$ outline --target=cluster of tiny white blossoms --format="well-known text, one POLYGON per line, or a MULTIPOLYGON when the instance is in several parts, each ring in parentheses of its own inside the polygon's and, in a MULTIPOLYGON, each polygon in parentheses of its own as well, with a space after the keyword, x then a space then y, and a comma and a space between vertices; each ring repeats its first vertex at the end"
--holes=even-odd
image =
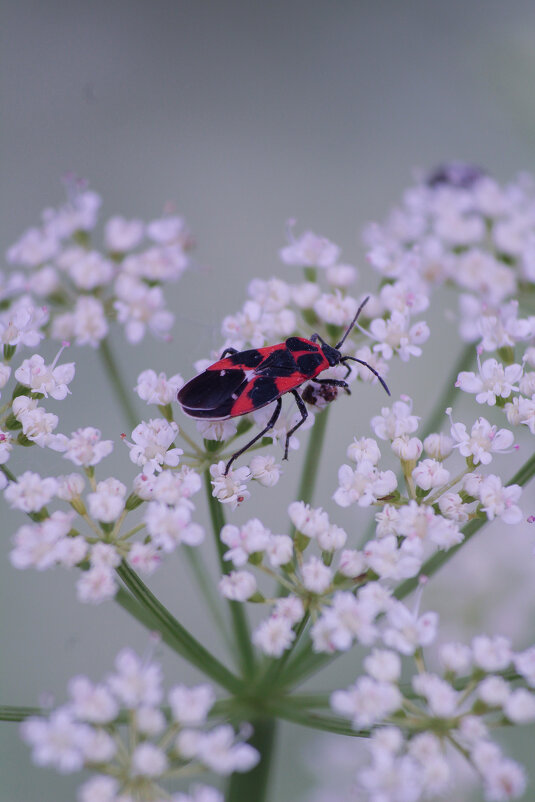
POLYGON ((97 347, 108 334, 110 319, 117 319, 130 343, 138 343, 148 331, 159 338, 168 338, 175 317, 166 307, 162 285, 178 280, 188 266, 192 239, 184 219, 171 213, 149 222, 115 216, 104 223, 102 250, 93 243, 92 236, 97 225, 101 199, 97 193, 87 188, 84 182, 68 176, 65 182, 69 201, 56 209, 45 209, 39 225, 29 229, 7 250, 6 259, 11 269, 1 280, 0 300, 5 308, 0 314, 0 341, 5 347, 21 343, 35 345, 45 329, 52 338, 97 347))
POLYGON ((296 535, 273 534, 256 518, 239 527, 228 523, 219 534, 227 550, 224 556, 236 570, 222 577, 219 590, 233 601, 269 602, 274 608, 269 618, 260 624, 253 636, 254 643, 269 656, 280 656, 294 642, 297 626, 308 613, 313 622, 310 632, 315 652, 347 651, 355 642, 368 645, 380 639, 409 655, 435 633, 437 617, 434 612, 418 618, 392 596, 392 584, 419 575, 425 560, 437 550, 448 550, 464 541, 463 524, 476 518, 499 519, 505 524, 516 524, 523 518, 518 502, 522 489, 517 485, 504 486, 498 475, 481 471, 497 454, 510 451, 513 445, 513 434, 479 417, 469 431, 464 424, 451 422, 450 434, 431 433, 422 441, 416 435, 420 419, 412 413, 412 403, 406 396, 373 418, 371 424, 377 438, 389 443, 391 452, 399 459, 405 483, 405 493, 400 490, 395 472, 377 468, 382 455, 376 438, 355 438, 346 452, 354 467, 346 463, 339 469, 339 486, 332 497, 339 506, 377 506, 375 536, 358 549, 348 548, 346 531, 331 521, 325 510, 294 501, 288 510, 296 535), (256 577, 247 565, 277 579, 289 594, 272 600, 259 590, 256 577), (453 470, 449 465, 456 458, 456 449, 465 460, 453 470), (309 554, 314 542, 320 554, 309 554))
POLYGON ((402 661, 399 655, 409 653, 392 642, 393 649, 374 649, 364 660, 364 673, 346 690, 335 691, 331 696, 331 708, 350 721, 356 730, 372 730, 369 746, 372 763, 357 772, 358 799, 418 801, 438 797, 451 796, 454 786, 452 762, 454 748, 465 756, 481 780, 486 800, 495 801, 520 797, 526 789, 526 775, 521 765, 504 755, 501 749, 490 737, 497 725, 523 725, 535 722, 535 680, 535 646, 515 654, 507 637, 479 635, 473 638, 470 646, 456 642, 443 643, 439 650, 442 671, 432 673, 425 668, 422 648, 417 661, 418 670, 409 685, 401 683, 402 661))
MULTIPOLYGON (((291 283, 276 277, 267 280, 255 279, 249 283, 248 298, 239 313, 225 317, 222 326, 223 344, 219 351, 194 365, 198 372, 205 370, 227 347, 239 350, 261 347, 282 341, 291 336, 309 337, 315 331, 326 341, 334 344, 348 327, 365 297, 369 297, 358 324, 344 344, 344 353, 368 363, 383 377, 387 375, 389 362, 395 355, 405 361, 422 353, 422 346, 429 338, 429 328, 423 320, 413 320, 429 306, 428 288, 413 272, 383 286, 377 293, 355 292, 359 274, 355 267, 340 261, 340 247, 308 230, 297 239, 289 227, 290 244, 280 251, 280 259, 287 266, 304 268, 305 281, 291 283)), ((225 473, 226 462, 222 460, 212 466, 214 494, 220 501, 234 507, 250 495, 247 489, 248 480, 255 479, 265 486, 274 486, 280 477, 281 469, 273 456, 254 458, 250 465, 232 469, 225 473)), ((199 420, 197 428, 204 438, 215 441, 232 441, 250 428, 252 421, 260 428, 264 428, 275 410, 273 403, 238 421, 234 419, 212 422, 199 420)), ((314 425, 314 413, 320 411, 338 395, 338 388, 307 382, 302 389, 304 399, 310 407, 307 421, 300 429, 300 433, 314 425)), ((353 362, 349 376, 345 365, 337 365, 322 372, 321 379, 343 379, 350 383, 356 379, 376 383, 377 379, 368 368, 353 362)), ((265 442, 276 441, 283 447, 288 432, 301 418, 293 404, 280 415, 273 429, 265 434, 265 442)), ((299 447, 299 438, 293 434, 289 444, 291 451, 299 447)))
MULTIPOLYGON (((64 399, 74 374, 74 363, 47 366, 35 356, 26 360, 13 372, 17 383, 0 419, 0 462, 5 470, 0 475, 6 501, 11 507, 29 515, 33 520, 24 524, 14 533, 11 563, 19 569, 33 568, 41 571, 58 566, 83 569, 76 580, 79 601, 98 603, 114 597, 118 588, 116 569, 124 560, 141 573, 150 574, 159 566, 163 555, 171 553, 181 544, 197 547, 204 539, 204 528, 192 520, 194 508, 192 498, 201 488, 201 475, 186 465, 179 464, 182 450, 173 444, 179 430, 177 424, 165 418, 156 418, 139 424, 132 432, 132 442, 128 442, 130 460, 142 470, 130 482, 130 489, 119 479, 100 474, 103 462, 113 451, 113 441, 102 439, 100 431, 93 427, 80 428, 69 436, 55 432, 59 418, 38 405, 43 396, 64 399), (30 469, 14 478, 6 466, 15 445, 24 446, 36 445, 60 454, 77 468, 76 472, 43 477, 30 469)), ((138 377, 137 392, 146 402, 157 403, 167 415, 182 379, 146 371, 138 377)))
POLYGON ((237 734, 229 724, 209 724, 208 719, 216 699, 214 688, 208 684, 193 686, 177 685, 164 695, 161 666, 149 657, 142 658, 127 647, 117 654, 114 671, 98 684, 84 675, 74 676, 69 683, 69 701, 43 717, 29 717, 21 726, 22 736, 32 749, 32 758, 37 765, 51 767, 64 774, 88 770, 94 773, 78 790, 78 802, 133 802, 139 798, 175 802, 223 802, 223 795, 215 788, 205 785, 192 786, 189 793, 169 793, 168 784, 196 772, 209 771, 222 776, 249 771, 259 761, 258 751, 243 741, 250 736, 250 725, 243 724, 237 734))

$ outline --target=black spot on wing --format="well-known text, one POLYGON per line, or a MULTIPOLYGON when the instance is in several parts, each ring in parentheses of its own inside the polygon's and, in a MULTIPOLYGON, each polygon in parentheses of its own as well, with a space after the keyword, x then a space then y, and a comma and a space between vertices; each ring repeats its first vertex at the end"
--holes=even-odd
POLYGON ((324 358, 322 354, 316 351, 316 353, 304 354, 298 357, 296 361, 298 371, 302 374, 308 376, 315 374, 319 366, 324 362, 324 358))
POLYGON ((262 376, 258 376, 254 381, 251 388, 248 392, 248 395, 254 407, 258 408, 267 404, 276 399, 280 394, 275 381, 271 378, 262 376))
POLYGON ((256 372, 260 376, 273 377, 288 376, 295 372, 296 368, 296 363, 291 353, 285 347, 272 352, 262 363, 256 372))
POLYGON ((232 355, 228 358, 233 364, 249 368, 254 368, 262 362, 263 357, 260 351, 255 349, 249 349, 251 350, 242 351, 232 355))
POLYGON ((207 370, 192 379, 182 387, 177 396, 179 402, 191 415, 199 413, 199 417, 210 417, 202 414, 204 412, 212 414, 228 404, 229 410, 235 400, 231 397, 239 394, 247 382, 244 371, 236 369, 222 371, 207 370))
POLYGON ((312 343, 305 339, 296 337, 291 337, 286 340, 285 344, 288 349, 293 352, 314 351, 318 352, 318 346, 312 343))

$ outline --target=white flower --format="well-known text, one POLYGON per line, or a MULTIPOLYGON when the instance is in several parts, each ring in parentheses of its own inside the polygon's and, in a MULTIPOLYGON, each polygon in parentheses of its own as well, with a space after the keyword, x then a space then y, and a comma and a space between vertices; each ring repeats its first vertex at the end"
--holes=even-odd
POLYGON ((256 646, 264 653, 272 657, 280 657, 286 649, 290 647, 295 638, 295 634, 292 628, 292 622, 280 616, 272 616, 259 624, 252 634, 252 642, 256 646))
POLYGON ((57 400, 63 400, 69 392, 67 385, 74 379, 75 363, 67 363, 56 367, 56 363, 61 351, 50 366, 46 366, 42 356, 35 354, 29 359, 24 360, 21 365, 15 372, 15 377, 20 384, 29 387, 32 391, 40 393, 46 397, 51 396, 57 400))
POLYGON ((143 543, 137 542, 132 545, 127 558, 129 564, 137 571, 151 575, 161 563, 161 557, 153 543, 143 543))
POLYGON ((102 684, 94 685, 86 676, 76 676, 69 681, 69 691, 72 701, 70 706, 73 713, 78 719, 96 724, 101 724, 109 722, 115 719, 119 711, 119 706, 107 687, 102 684))
POLYGON ((508 398, 514 390, 518 389, 517 384, 521 377, 523 369, 520 364, 512 364, 505 367, 493 358, 484 361, 479 367, 479 376, 472 372, 460 372, 455 385, 465 392, 476 394, 476 401, 481 404, 486 403, 490 406, 495 406, 497 397, 508 398))
POLYGON ((387 650, 374 649, 369 656, 366 657, 363 664, 366 671, 372 678, 380 682, 385 682, 394 683, 398 681, 401 675, 401 661, 397 653, 387 650))
POLYGON ((393 440, 391 446, 393 451, 400 460, 411 462, 417 461, 421 455, 423 450, 423 445, 421 439, 414 437, 411 438, 407 435, 403 435, 393 440))
POLYGON ((438 623, 438 615, 433 612, 428 612, 421 616, 411 612, 400 602, 394 602, 387 612, 387 619, 389 626, 383 633, 383 639, 386 645, 406 655, 412 654, 420 646, 429 645, 434 640, 438 623))
POLYGON ((288 535, 271 535, 267 544, 266 551, 270 564, 274 567, 287 564, 292 560, 294 545, 293 541, 288 535))
POLYGON ((212 477, 212 484, 213 488, 212 495, 222 503, 229 504, 230 508, 234 509, 250 495, 246 487, 246 482, 250 480, 251 476, 249 468, 245 466, 235 469, 230 470, 225 475, 226 464, 222 461, 210 467, 210 473, 212 477))
POLYGON ((439 487, 447 483, 450 477, 449 471, 438 461, 431 459, 424 459, 412 470, 412 476, 417 486, 424 490, 428 490, 439 487))
POLYGON ((60 557, 59 547, 64 541, 68 542, 72 539, 66 537, 71 528, 74 515, 73 511, 67 512, 55 511, 51 516, 38 523, 23 525, 18 529, 13 538, 14 549, 10 553, 10 561, 18 570, 33 567, 39 570, 46 570, 55 564, 60 557))
POLYGON ((328 589, 332 580, 332 573, 329 567, 325 565, 318 557, 312 556, 305 562, 301 568, 301 572, 305 588, 311 592, 317 594, 325 593, 328 589))
POLYGON ((292 625, 292 626, 297 623, 303 618, 305 611, 303 603, 299 597, 291 595, 279 598, 276 602, 273 609, 272 617, 279 617, 284 619, 292 625))
POLYGON ((397 538, 393 535, 388 535, 382 539, 369 541, 364 548, 364 556, 369 567, 383 579, 393 579, 398 580, 414 576, 418 573, 423 561, 423 548, 420 539, 405 540, 398 548, 397 538))
POLYGON ((305 231, 298 240, 292 239, 291 244, 280 250, 279 254, 282 261, 288 265, 310 267, 328 268, 335 264, 339 258, 340 250, 336 245, 324 237, 319 236, 310 231, 305 231))
POLYGON ((314 304, 314 310, 320 319, 326 323, 338 326, 345 326, 349 325, 355 316, 358 306, 357 300, 350 296, 343 296, 338 289, 334 294, 323 294, 318 298, 314 304))
POLYGON ((35 472, 27 471, 20 475, 16 482, 10 482, 4 491, 4 495, 11 507, 27 513, 33 512, 37 512, 49 503, 55 495, 58 487, 57 480, 51 477, 43 478, 35 472))
POLYGON ((119 652, 115 660, 115 666, 116 672, 107 678, 108 687, 125 706, 132 709, 144 706, 154 706, 160 704, 163 696, 161 688, 161 669, 159 664, 148 662, 138 657, 132 649, 126 648, 119 652))
POLYGON ((233 419, 219 421, 199 420, 195 422, 196 427, 198 432, 202 435, 203 439, 223 442, 235 435, 237 431, 237 421, 233 419))
POLYGON ((484 781, 485 795, 486 799, 490 802, 502 802, 522 796, 526 788, 527 780, 524 768, 514 761, 509 759, 501 759, 501 760, 489 763, 482 772, 484 781))
POLYGON ((23 296, 18 299, 5 311, 0 314, 0 343, 6 345, 25 345, 29 347, 35 347, 45 335, 41 329, 48 321, 49 315, 46 307, 35 307, 28 296, 23 296))
POLYGON ((503 677, 495 676, 489 676, 484 679, 477 688, 477 696, 486 704, 495 707, 500 707, 505 704, 511 692, 509 684, 503 677))
POLYGON ((150 404, 166 405, 171 403, 176 400, 178 390, 183 386, 184 382, 180 374, 175 374, 168 379, 164 372, 157 374, 153 369, 148 369, 139 374, 135 390, 141 399, 150 404))
POLYGON ((397 437, 415 432, 418 427, 419 418, 411 414, 412 410, 412 403, 409 398, 408 400, 395 401, 391 408, 385 407, 381 409, 381 414, 372 418, 371 425, 377 437, 386 440, 393 440, 397 437))
POLYGON ((492 474, 483 478, 479 486, 479 496, 483 509, 490 521, 499 516, 506 524, 514 524, 519 523, 522 518, 522 513, 520 508, 515 503, 520 498, 522 491, 521 487, 518 485, 503 486, 499 477, 492 474))
POLYGON ((513 657, 515 668, 526 680, 532 687, 535 687, 535 645, 523 652, 515 655, 513 657))
POLYGON ((430 457, 437 460, 443 460, 451 454, 454 444, 450 437, 441 433, 432 433, 425 438, 423 442, 424 449, 429 456, 430 457))
POLYGON ((454 715, 459 701, 459 693, 455 691, 449 683, 434 674, 423 673, 413 677, 412 684, 415 692, 426 699, 429 706, 430 713, 434 716, 445 718, 454 715))
POLYGON ((45 228, 29 228, 16 243, 9 248, 6 254, 6 260, 9 264, 27 267, 34 268, 54 258, 58 251, 60 246, 58 238, 53 232, 45 228))
POLYGON ((380 342, 372 349, 378 352, 387 360, 391 359, 396 350, 403 361, 408 361, 411 356, 421 356, 422 350, 419 346, 429 338, 429 329, 426 323, 422 321, 410 326, 409 314, 394 310, 389 319, 377 318, 371 321, 369 329, 373 338, 380 342))
POLYGON ((377 442, 372 438, 363 437, 359 438, 355 437, 353 442, 348 446, 346 454, 348 458, 357 463, 364 461, 371 463, 373 465, 377 465, 381 457, 381 453, 377 442))
POLYGON ((234 731, 230 725, 221 725, 206 733, 199 734, 197 746, 197 756, 199 761, 218 774, 226 776, 234 772, 246 772, 258 763, 260 756, 256 749, 245 743, 235 743, 234 731))
POLYGON ((112 279, 115 273, 115 268, 113 262, 106 258, 100 253, 96 251, 82 251, 79 258, 73 261, 68 270, 71 279, 77 288, 88 291, 102 285, 107 285, 112 279))
POLYGON ((340 527, 334 524, 330 524, 328 529, 324 532, 318 533, 317 540, 319 546, 323 551, 332 552, 341 548, 345 545, 347 538, 346 532, 340 527))
POLYGON ((148 326, 155 336, 165 337, 174 323, 174 316, 165 307, 164 295, 162 290, 159 286, 148 287, 144 282, 124 273, 117 278, 115 285, 117 299, 114 303, 119 323, 125 324, 125 335, 130 343, 136 344, 142 339, 148 326))
POLYGON ((188 507, 182 504, 172 507, 157 501, 151 501, 147 506, 144 518, 148 533, 151 537, 153 545, 167 553, 171 553, 181 541, 192 546, 197 545, 201 542, 204 536, 203 530, 195 524, 191 524, 191 513, 188 507))
POLYGON ((58 442, 55 446, 55 450, 65 452, 64 456, 76 465, 86 467, 94 466, 111 453, 113 449, 113 442, 110 440, 101 440, 101 431, 90 426, 73 432, 70 439, 65 437, 62 442, 58 442))
POLYGON ((243 602, 250 598, 256 592, 257 584, 254 575, 247 571, 233 571, 221 578, 219 582, 219 589, 223 596, 230 600, 243 602))
POLYGON ((132 432, 132 444, 125 441, 129 449, 130 459, 136 464, 155 471, 160 471, 164 465, 172 467, 176 467, 184 450, 175 447, 170 448, 178 432, 178 426, 174 421, 169 422, 162 418, 148 420, 148 423, 143 421, 132 432))
POLYGON ((55 316, 53 320, 51 334, 55 339, 64 340, 71 339, 78 345, 88 345, 97 348, 102 340, 107 336, 109 328, 104 308, 100 300, 91 296, 81 295, 76 301, 73 312, 55 316))
POLYGON ((116 253, 124 253, 137 247, 143 239, 145 226, 142 221, 134 219, 128 220, 120 216, 116 216, 109 219, 105 225, 104 234, 104 240, 107 250, 116 253))
POLYGON ((224 554, 224 560, 230 560, 236 568, 245 565, 251 554, 262 552, 267 548, 270 537, 270 533, 258 519, 252 519, 240 528, 230 524, 225 525, 220 532, 220 539, 228 547, 228 551, 224 554))
POLYGON ((290 504, 288 508, 288 514, 293 524, 297 530, 308 537, 313 538, 322 533, 328 530, 329 523, 327 513, 321 508, 313 508, 301 501, 295 501, 290 504))
POLYGON ((98 482, 96 492, 88 494, 87 501, 90 515, 97 520, 107 523, 115 521, 119 516, 124 508, 126 492, 126 486, 119 481, 113 478, 98 482))
POLYGON ((535 695, 531 693, 527 690, 522 688, 517 688, 511 692, 506 701, 504 707, 504 712, 509 720, 517 724, 526 724, 535 721, 535 695))
POLYGON ((365 572, 365 559, 363 553, 355 550, 343 550, 340 556, 340 560, 338 569, 339 573, 346 577, 354 578, 365 572))
POLYGON ((87 725, 78 723, 68 711, 61 708, 51 714, 48 720, 32 717, 26 720, 21 726, 22 738, 32 746, 32 758, 37 765, 44 766, 51 765, 63 774, 81 770, 84 764, 83 747, 88 735, 89 729, 87 725))
POLYGON ((173 718, 182 725, 187 726, 197 726, 203 724, 206 720, 209 712, 215 701, 215 694, 212 686, 205 684, 201 684, 193 687, 188 687, 184 685, 178 685, 171 689, 168 696, 173 718))
POLYGON ((85 485, 84 477, 80 474, 76 473, 57 477, 58 484, 57 493, 58 498, 66 501, 70 501, 81 496, 85 485))
POLYGON ((47 413, 44 408, 37 406, 37 400, 25 396, 18 396, 13 401, 12 407, 13 413, 22 425, 23 434, 30 440, 40 447, 50 447, 57 451, 57 444, 61 446, 64 440, 64 436, 52 434, 58 425, 58 417, 51 413, 47 413))
POLYGON ((118 780, 114 778, 102 775, 96 775, 79 787, 78 792, 78 802, 116 802, 120 785, 118 780))
POLYGON ((489 464, 492 459, 491 453, 506 453, 510 450, 514 440, 514 436, 512 432, 506 429, 498 430, 498 426, 492 426, 485 418, 480 417, 473 425, 469 435, 465 425, 461 423, 452 423, 451 430, 451 435, 457 446, 461 455, 465 457, 472 457, 474 464, 489 464))
POLYGON ((162 775, 168 767, 168 759, 166 753, 154 744, 147 742, 137 745, 131 754, 131 765, 133 776, 140 775, 146 777, 157 777, 162 775))
POLYGON ((356 502, 361 506, 368 506, 374 503, 379 498, 386 496, 397 488, 397 480, 393 471, 378 471, 375 466, 363 461, 353 470, 349 465, 341 465, 338 474, 339 486, 332 498, 342 507, 346 507, 356 502))
POLYGON ((118 588, 114 570, 106 565, 103 564, 95 566, 84 572, 76 584, 78 598, 80 602, 97 604, 114 598, 118 588))
POLYGON ((277 464, 275 458, 269 455, 267 456, 257 455, 251 459, 249 466, 252 479, 257 481, 262 485, 266 487, 272 487, 279 482, 282 471, 281 466, 277 464))
POLYGON ((469 647, 460 643, 451 642, 443 644, 440 648, 440 656, 442 663, 447 671, 451 671, 457 674, 467 673, 470 669, 472 658, 472 654, 469 647))
POLYGON ((380 682, 370 677, 364 676, 358 678, 356 682, 345 691, 339 690, 331 694, 330 705, 335 712, 352 720, 352 725, 356 728, 367 727, 387 717, 401 706, 403 698, 398 688, 393 684, 386 682, 380 682))
POLYGON ((503 670, 511 663, 512 657, 511 645, 508 638, 501 636, 490 637, 482 635, 474 638, 472 642, 472 647, 474 664, 490 672, 503 670))

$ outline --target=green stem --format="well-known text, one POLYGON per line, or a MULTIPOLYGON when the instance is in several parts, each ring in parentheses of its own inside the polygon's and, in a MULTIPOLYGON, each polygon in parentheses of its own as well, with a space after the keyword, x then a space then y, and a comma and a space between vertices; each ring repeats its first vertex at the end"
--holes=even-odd
POLYGON ((49 711, 46 711, 39 707, 13 706, 4 705, 0 707, 0 721, 13 722, 21 722, 32 716, 46 716, 49 711))
POLYGON ((445 413, 445 409, 453 405, 453 400, 458 391, 455 385, 459 373, 468 370, 472 365, 475 360, 476 353, 476 349, 473 343, 464 346, 448 376, 438 396, 437 401, 432 411, 418 435, 421 440, 425 439, 429 434, 440 430, 444 422, 445 413))
MULTIPOLYGON (((244 677, 250 677, 254 671, 255 661, 246 613, 242 603, 229 601, 228 605, 230 612, 237 651, 237 656, 244 677)), ((231 563, 223 559, 225 547, 220 538, 220 533, 225 523, 225 519, 221 503, 212 494, 211 477, 208 469, 204 473, 205 492, 208 504, 214 539, 218 556, 220 569, 223 574, 229 574, 232 569, 231 563)))
POLYGON ((320 413, 316 417, 314 425, 311 430, 301 476, 301 478, 296 499, 305 503, 310 504, 313 497, 318 474, 321 454, 325 437, 329 411, 330 407, 327 407, 320 413))
POLYGON ((232 640, 228 631, 227 624, 222 613, 220 597, 214 593, 214 584, 210 578, 206 567, 203 562, 199 549, 188 546, 183 546, 183 552, 188 562, 206 602, 214 621, 220 632, 230 653, 232 653, 233 647, 232 640))
POLYGON ((116 597, 119 604, 146 626, 156 630, 161 633, 163 639, 172 649, 196 667, 203 673, 232 693, 239 693, 243 687, 241 681, 233 674, 193 637, 168 611, 151 592, 138 576, 124 561, 116 570, 119 576, 125 584, 139 606, 135 606, 128 598, 128 594, 121 594, 116 597), (143 609, 140 613, 139 605, 143 609))
POLYGON ((135 409, 132 399, 133 394, 127 391, 125 383, 118 366, 118 363, 113 353, 108 338, 101 341, 99 349, 100 357, 111 385, 132 430, 140 423, 140 418, 135 409))
POLYGON ((256 767, 249 772, 232 774, 228 782, 227 791, 225 798, 232 802, 266 802, 274 752, 276 729, 276 721, 272 718, 262 718, 251 721, 255 731, 248 742, 259 751, 261 758, 256 767))

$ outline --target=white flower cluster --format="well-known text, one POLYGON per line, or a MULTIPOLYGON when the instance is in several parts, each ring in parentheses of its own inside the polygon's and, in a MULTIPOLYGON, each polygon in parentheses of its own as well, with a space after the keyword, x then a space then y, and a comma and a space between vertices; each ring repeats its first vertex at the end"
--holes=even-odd
POLYGON ((369 646, 379 638, 403 654, 410 654, 433 639, 438 619, 434 612, 416 618, 404 605, 391 597, 392 583, 419 575, 425 559, 438 549, 447 550, 463 541, 462 525, 475 518, 499 519, 506 524, 517 524, 523 515, 517 503, 522 489, 517 485, 504 486, 496 474, 485 475, 475 471, 475 465, 488 465, 495 454, 510 451, 514 435, 479 418, 468 432, 466 425, 451 422, 451 435, 431 434, 423 442, 415 436, 419 419, 412 412, 412 401, 406 396, 373 418, 371 424, 377 437, 390 442, 392 451, 401 462, 408 495, 401 495, 394 471, 377 469, 382 454, 376 439, 363 437, 352 442, 346 454, 357 466, 343 465, 339 472, 339 486, 333 498, 341 507, 378 505, 376 534, 361 550, 346 547, 347 533, 331 521, 324 510, 293 501, 288 511, 297 536, 273 534, 256 518, 241 526, 225 525, 219 536, 227 548, 224 558, 236 568, 220 580, 220 591, 232 601, 273 603, 273 614, 256 629, 252 640, 264 653, 277 657, 292 646, 296 627, 308 612, 314 619, 310 632, 315 652, 347 651, 356 641, 369 646), (278 579, 289 595, 271 602, 258 589, 255 573, 243 569, 249 564, 278 579), (466 462, 454 478, 444 463, 457 449, 466 462), (311 542, 316 543, 321 555, 304 556, 311 542))
POLYGON ((209 684, 193 686, 177 685, 169 691, 165 708, 161 668, 155 661, 140 657, 130 649, 124 649, 116 656, 114 672, 100 683, 93 683, 87 676, 76 676, 69 683, 70 701, 45 717, 31 717, 21 725, 22 737, 31 746, 33 760, 38 765, 52 767, 64 774, 87 769, 95 774, 78 789, 79 802, 134 802, 143 792, 143 798, 166 799, 176 802, 223 802, 223 796, 210 786, 193 786, 190 795, 179 793, 170 796, 159 784, 170 778, 176 779, 202 769, 226 776, 234 772, 247 772, 259 761, 258 752, 225 724, 208 727, 208 717, 215 701, 215 692, 209 684))
POLYGON ((474 341, 484 335, 484 328, 494 319, 509 337, 524 339, 535 332, 535 319, 531 318, 527 326, 516 321, 517 302, 507 303, 523 285, 535 281, 535 184, 526 174, 504 186, 479 169, 466 165, 453 163, 444 166, 406 191, 399 206, 393 210, 383 224, 369 224, 364 233, 371 265, 385 277, 396 280, 411 274, 426 287, 447 282, 462 290, 460 331, 465 340, 474 341))
POLYGON ((513 667, 530 689, 535 687, 535 646, 521 653, 514 653, 506 637, 475 636, 470 646, 455 642, 443 644, 440 649, 442 674, 421 670, 413 676, 410 687, 401 683, 401 661, 396 651, 375 649, 364 661, 365 674, 346 690, 335 691, 331 696, 331 707, 338 714, 351 720, 354 729, 374 727, 369 744, 371 763, 357 772, 357 788, 363 800, 410 800, 417 802, 451 792, 453 779, 451 749, 455 748, 465 756, 482 781, 486 801, 505 800, 520 797, 526 789, 526 773, 519 764, 505 756, 498 745, 491 740, 491 733, 497 722, 521 725, 535 722, 535 692, 525 687, 518 687, 516 677, 507 671, 513 667))
MULTIPOLYGON (((113 441, 102 439, 100 431, 92 427, 81 428, 68 436, 52 433, 58 422, 57 416, 45 412, 31 396, 17 395, 12 402, 11 428, 21 427, 27 445, 34 443, 60 453, 82 471, 64 475, 43 477, 32 471, 25 471, 15 480, 8 481, 2 472, 5 499, 11 507, 31 515, 34 520, 21 526, 14 535, 10 561, 16 568, 44 570, 56 566, 84 568, 77 581, 78 599, 83 602, 98 603, 113 598, 117 590, 116 569, 123 559, 140 572, 150 574, 158 567, 164 554, 172 552, 181 543, 197 547, 204 539, 204 528, 191 519, 195 508, 191 498, 201 489, 201 477, 192 469, 179 463, 182 450, 173 445, 179 429, 175 422, 160 418, 140 423, 132 433, 132 442, 127 442, 130 459, 143 470, 134 478, 130 494, 126 485, 114 476, 96 480, 95 469, 112 451, 113 441), (128 531, 124 531, 125 520, 145 502, 143 513, 128 531), (70 508, 51 511, 47 508, 54 502, 66 503, 70 508), (133 539, 137 532, 144 532, 141 540, 133 539)), ((168 380, 163 373, 158 377, 151 371, 146 371, 138 378, 138 392, 165 408, 181 379, 175 376, 168 380)), ((7 430, 0 441, 0 460, 5 464, 15 443, 7 430)), ((58 368, 47 370, 52 377, 58 368)), ((18 369, 15 374, 22 383, 18 369)))
POLYGON ((97 224, 101 197, 70 176, 67 181, 68 202, 59 208, 44 210, 40 225, 27 230, 7 252, 6 257, 11 273, 1 283, 0 300, 9 307, 0 314, 0 341, 5 345, 37 345, 45 325, 53 338, 96 347, 108 334, 110 317, 114 316, 123 327, 127 341, 138 343, 148 330, 157 337, 168 338, 174 317, 166 307, 162 285, 178 280, 190 262, 188 253, 193 242, 183 218, 169 214, 146 224, 140 220, 114 216, 105 222, 103 250, 98 250, 90 239, 97 224))

